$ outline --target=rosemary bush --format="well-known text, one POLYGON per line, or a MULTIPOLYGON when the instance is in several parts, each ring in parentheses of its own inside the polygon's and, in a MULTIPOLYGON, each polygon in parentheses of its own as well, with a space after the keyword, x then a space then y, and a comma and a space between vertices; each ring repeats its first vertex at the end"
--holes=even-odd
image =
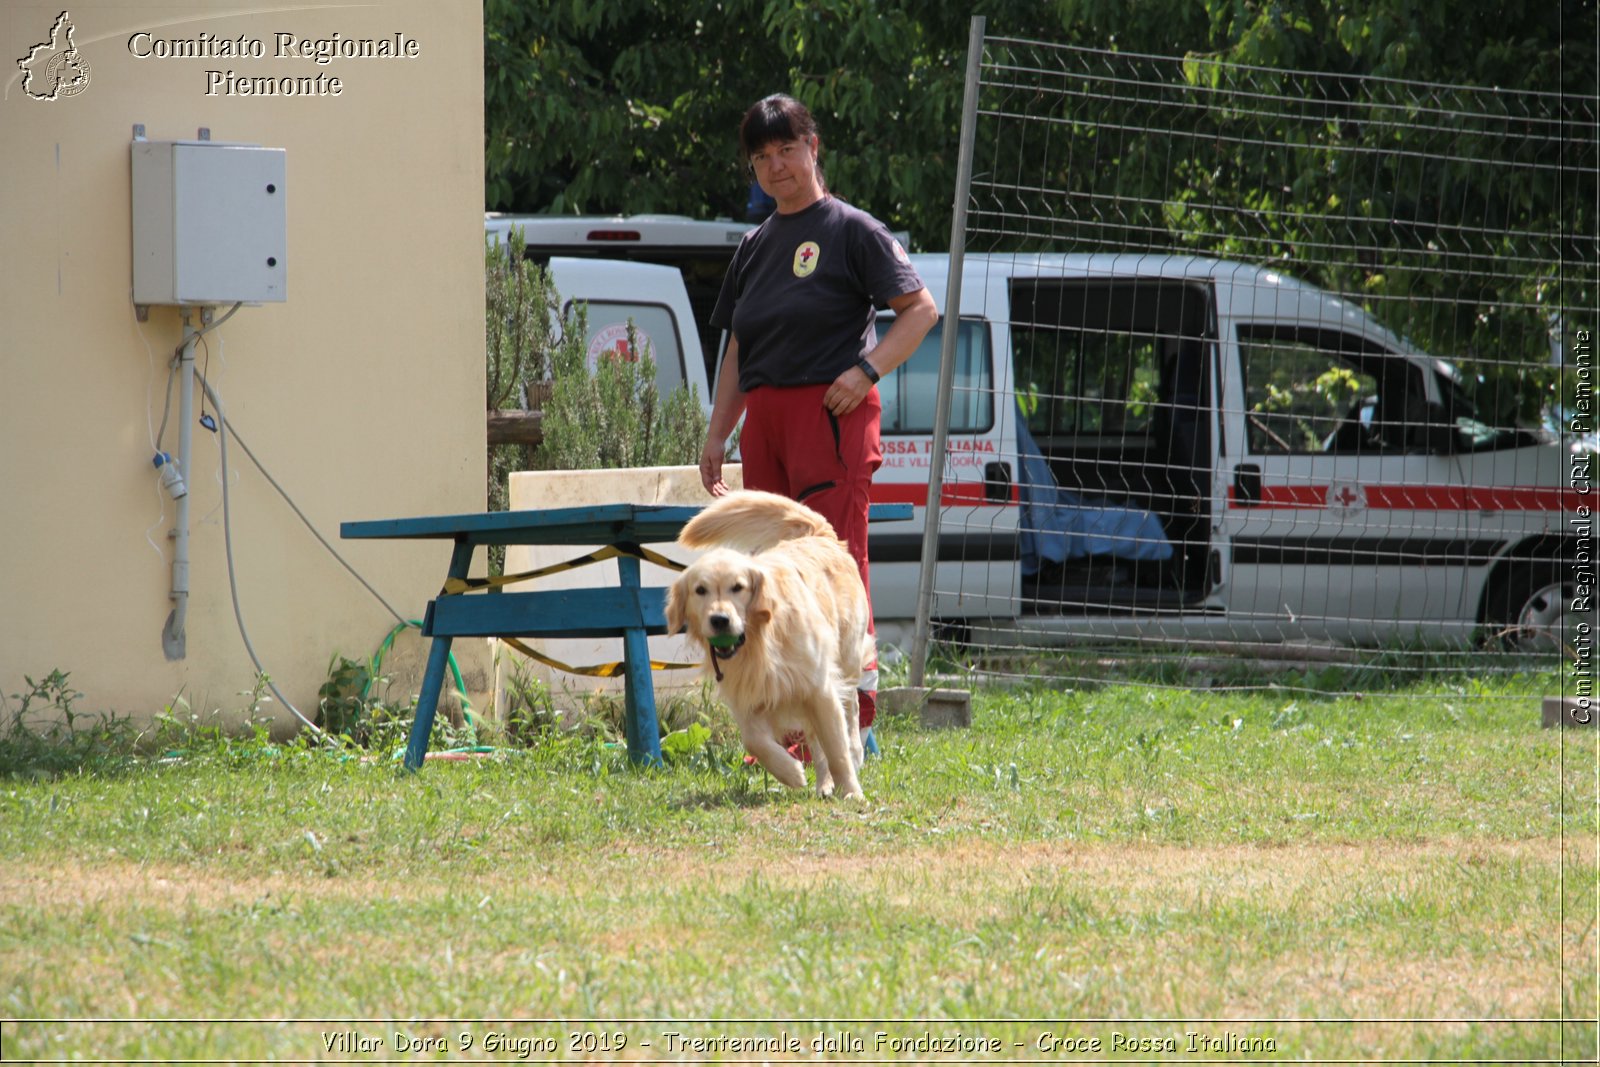
MULTIPOLYGON (((506 242, 489 246, 486 253, 486 400, 488 410, 542 407, 542 443, 537 450, 517 444, 490 447, 488 498, 490 510, 504 510, 508 504, 507 478, 512 471, 528 469, 603 469, 696 463, 707 428, 697 391, 682 387, 661 398, 655 382, 655 366, 647 349, 638 360, 602 359, 593 374, 587 362, 587 309, 579 304, 562 320, 560 298, 547 271, 525 259, 525 241, 514 229, 506 242)), ((638 352, 638 338, 629 324, 629 351, 638 352)))
MULTIPOLYGON (((647 350, 635 360, 602 358, 591 374, 583 347, 565 344, 555 351, 551 395, 544 408, 543 439, 539 455, 543 469, 580 470, 691 464, 697 462, 707 426, 696 391, 679 386, 663 399, 657 391, 655 366, 647 350)), ((568 336, 587 336, 585 312, 580 308, 568 330, 568 336)), ((629 352, 639 352, 637 337, 629 322, 629 352)))
MULTIPOLYGON (((564 343, 559 328, 558 297, 545 270, 525 258, 525 240, 514 228, 506 242, 489 245, 486 251, 486 410, 527 409, 537 402, 540 385, 548 380, 553 354, 564 343)), ((535 448, 516 444, 489 445, 487 499, 489 510, 505 510, 508 506, 508 477, 511 472, 532 467, 535 448)), ((564 342, 581 350, 581 337, 564 342)))

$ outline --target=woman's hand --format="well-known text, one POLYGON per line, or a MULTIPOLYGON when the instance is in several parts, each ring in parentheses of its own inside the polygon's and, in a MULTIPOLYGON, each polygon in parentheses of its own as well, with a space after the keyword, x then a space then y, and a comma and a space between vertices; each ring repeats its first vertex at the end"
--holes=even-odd
POLYGON ((827 410, 837 417, 842 417, 850 413, 864 401, 874 384, 859 367, 851 367, 838 377, 824 394, 823 403, 827 410))
MULTIPOLYGON (((889 306, 896 314, 888 330, 866 358, 881 378, 891 373, 912 356, 939 317, 934 300, 926 287, 911 293, 903 294, 888 301, 889 306)), ((842 373, 824 394, 824 405, 834 416, 843 416, 854 410, 864 399, 875 383, 857 365, 842 373)))
POLYGON ((719 497, 727 494, 730 490, 722 478, 722 469, 726 454, 726 441, 708 436, 700 457, 699 468, 703 485, 712 496, 719 497))

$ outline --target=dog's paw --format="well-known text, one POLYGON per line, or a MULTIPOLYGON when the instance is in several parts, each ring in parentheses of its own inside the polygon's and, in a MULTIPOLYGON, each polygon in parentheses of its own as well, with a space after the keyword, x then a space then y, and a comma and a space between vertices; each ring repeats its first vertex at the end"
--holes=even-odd
POLYGON ((786 754, 781 756, 764 765, 780 783, 788 788, 796 790, 804 789, 806 782, 804 765, 786 754))
POLYGON ((837 798, 841 800, 861 803, 865 803, 865 796, 859 785, 847 788, 841 791, 837 789, 835 783, 830 782, 825 785, 819 785, 817 791, 819 796, 825 799, 832 799, 837 798))

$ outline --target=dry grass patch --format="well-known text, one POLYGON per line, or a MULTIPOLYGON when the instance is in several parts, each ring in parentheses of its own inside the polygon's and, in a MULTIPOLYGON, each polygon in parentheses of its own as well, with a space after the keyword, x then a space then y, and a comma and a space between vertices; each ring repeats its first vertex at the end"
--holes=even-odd
POLYGON ((617 877, 646 873, 657 888, 700 887, 718 892, 736 888, 755 874, 783 888, 801 888, 825 881, 850 885, 864 892, 927 904, 908 889, 942 884, 962 896, 996 898, 1041 880, 1073 878, 1086 888, 1141 904, 1215 894, 1271 904, 1347 899, 1353 887, 1372 885, 1389 891, 1421 889, 1440 863, 1470 868, 1515 861, 1556 871, 1563 861, 1593 864, 1593 843, 1542 837, 1520 841, 1458 840, 1199 846, 1149 844, 1001 843, 973 840, 871 854, 741 847, 712 851, 631 847, 580 854, 574 862, 556 866, 516 865, 457 881, 447 865, 425 880, 410 873, 371 870, 315 879, 289 873, 242 876, 186 865, 78 861, 0 870, 0 899, 33 910, 138 906, 215 908, 270 899, 426 899, 470 890, 491 895, 507 893, 580 892, 586 887, 620 888, 617 877))

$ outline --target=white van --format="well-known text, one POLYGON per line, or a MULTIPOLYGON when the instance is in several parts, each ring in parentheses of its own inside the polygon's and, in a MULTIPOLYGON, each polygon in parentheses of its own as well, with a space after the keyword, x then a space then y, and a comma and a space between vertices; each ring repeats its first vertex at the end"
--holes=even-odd
POLYGON ((528 258, 551 266, 559 292, 569 301, 577 297, 589 301, 591 338, 601 330, 627 318, 625 303, 637 299, 656 307, 663 306, 663 285, 690 309, 691 315, 675 321, 685 349, 691 348, 701 356, 699 378, 689 377, 710 405, 705 383, 711 379, 720 353, 719 333, 708 322, 720 290, 724 273, 741 238, 754 224, 725 219, 705 221, 670 215, 591 216, 518 215, 487 212, 484 222, 489 242, 506 240, 513 227, 522 233, 528 258), (670 272, 634 269, 646 265, 670 268, 670 272), (580 263, 584 262, 591 270, 579 276, 580 263), (598 266, 606 275, 598 278, 592 271, 598 266))
POLYGON ((649 263, 561 257, 552 257, 545 262, 553 283, 562 300, 564 317, 574 303, 587 304, 586 343, 591 370, 607 354, 619 354, 626 359, 631 327, 633 341, 655 362, 657 387, 663 397, 682 384, 694 388, 708 410, 710 393, 702 343, 680 272, 673 267, 649 263))
MULTIPOLYGON (((1483 424, 1453 367, 1404 343, 1355 306, 1266 268, 1176 254, 966 256, 932 616, 994 643, 1052 642, 1132 635, 1242 640, 1461 645, 1491 634, 1507 644, 1548 649, 1568 613, 1589 612, 1593 578, 1574 568, 1577 538, 1590 520, 1590 457, 1573 457, 1554 437, 1483 424)), ((723 270, 747 224, 633 218, 536 220, 546 230, 528 233, 530 255, 547 255, 563 300, 589 302, 591 341, 632 317, 652 341, 664 387, 689 381, 709 407, 721 341, 704 324, 723 270), (626 248, 625 261, 578 260, 557 253, 626 248)), ((870 544, 875 613, 885 641, 907 641, 916 607, 943 323, 882 385, 884 465, 875 478, 873 500, 914 504, 912 521, 873 526, 870 544)), ((943 311, 949 257, 921 254, 911 258, 943 311)), ((528 220, 489 216, 490 235, 528 220)))
MULTIPOLYGON (((1573 565, 1589 487, 1555 437, 1481 423, 1453 367, 1408 346, 1356 307, 1269 269, 1182 255, 966 256, 933 616, 970 625, 979 641, 1042 641, 1102 634, 1452 645, 1493 633, 1509 644, 1548 648, 1568 612, 1592 611, 1573 565)), ((925 503, 941 330, 936 328, 911 361, 883 382, 885 464, 875 480, 874 499, 925 503)), ((885 619, 914 614, 921 545, 921 509, 915 522, 872 532, 874 608, 885 619)), ((948 257, 912 257, 937 301, 945 300, 948 257)))

